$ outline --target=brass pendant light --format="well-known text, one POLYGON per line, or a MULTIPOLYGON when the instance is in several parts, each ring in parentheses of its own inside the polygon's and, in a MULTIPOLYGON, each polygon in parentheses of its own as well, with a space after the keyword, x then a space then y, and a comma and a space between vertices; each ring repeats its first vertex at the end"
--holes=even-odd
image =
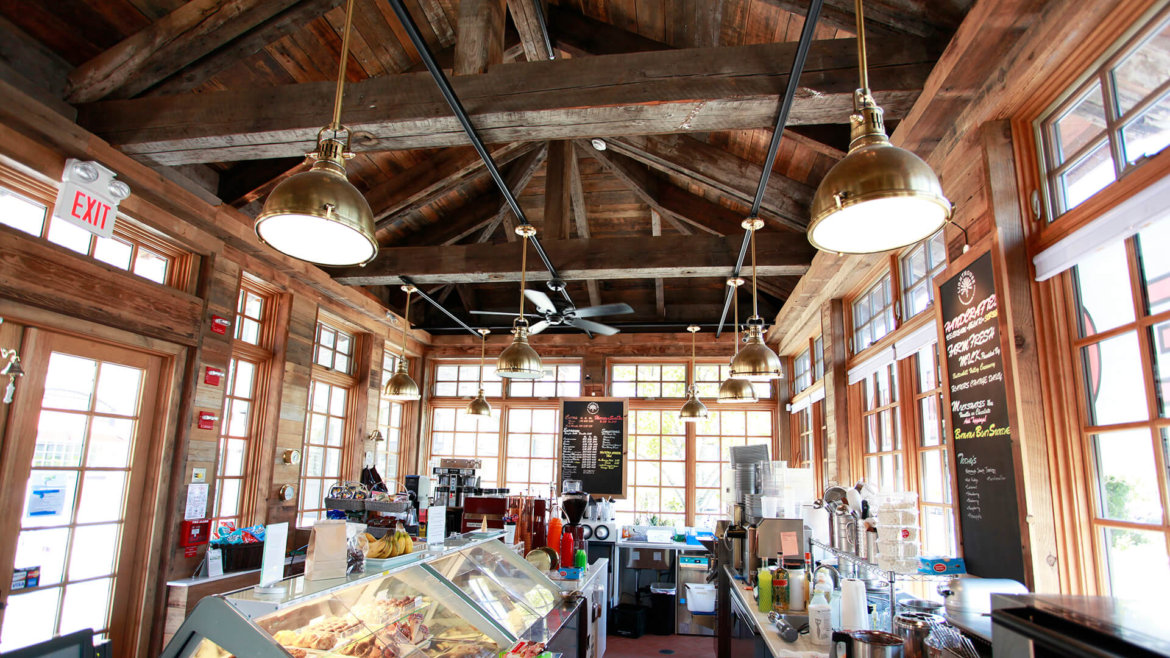
MULTIPOLYGON (((695 385, 692 383, 689 387, 687 400, 684 404, 679 413, 680 419, 685 422, 695 422, 708 417, 708 409, 698 398, 695 385)), ((695 366, 695 333, 701 330, 698 325, 691 325, 686 328, 692 334, 692 351, 690 369, 693 377, 695 366)))
POLYGON ((861 88, 854 93, 854 111, 850 118, 851 140, 848 154, 831 169, 821 182, 812 200, 808 238, 815 247, 825 251, 841 253, 876 253, 912 244, 932 235, 949 219, 953 207, 944 195, 938 178, 928 164, 912 152, 892 145, 885 132, 882 112, 869 91, 862 0, 855 0, 861 88))
POLYGON ((486 337, 491 331, 485 327, 477 330, 481 335, 481 356, 479 372, 479 379, 478 394, 474 399, 470 401, 465 409, 466 414, 479 417, 490 417, 492 413, 492 408, 486 399, 483 384, 483 369, 485 364, 486 346, 486 337))
POLYGON ((316 264, 331 266, 363 265, 371 261, 378 253, 373 215, 367 200, 347 179, 345 160, 353 156, 350 150, 350 131, 339 123, 349 47, 354 0, 349 0, 347 5, 340 64, 331 123, 318 132, 316 151, 309 155, 316 160, 310 170, 287 178, 272 190, 254 224, 254 229, 260 240, 286 255, 316 264))
POLYGON ((403 322, 401 342, 401 355, 394 375, 389 379, 384 388, 384 396, 392 400, 401 401, 411 401, 421 399, 420 389, 417 384, 408 373, 405 356, 407 326, 409 325, 409 312, 411 296, 417 289, 410 285, 405 285, 400 288, 407 293, 407 297, 403 322))
MULTIPOLYGON (((721 383, 718 394, 717 402, 722 404, 758 402, 758 398, 751 383, 747 380, 735 377, 730 376, 721 383)), ((738 355, 740 341, 738 319, 738 295, 737 290, 732 293, 733 297, 734 341, 735 345, 734 355, 738 355)), ((727 280, 727 285, 732 287, 737 288, 745 283, 744 279, 736 277, 727 280)))
POLYGON ((497 375, 503 378, 538 379, 544 376, 543 364, 539 355, 528 343, 528 322, 524 315, 526 276, 526 251, 529 237, 536 233, 536 228, 528 224, 522 224, 516 227, 515 232, 522 237, 522 263, 519 313, 513 324, 513 341, 499 356, 497 362, 497 375))
POLYGON ((748 320, 748 335, 743 348, 736 354, 731 363, 730 369, 732 377, 754 381, 765 381, 782 378, 782 368, 780 358, 764 342, 762 332, 765 323, 758 313, 757 282, 755 234, 763 225, 763 221, 753 216, 743 220, 742 226, 750 232, 752 263, 752 286, 753 314, 748 320))

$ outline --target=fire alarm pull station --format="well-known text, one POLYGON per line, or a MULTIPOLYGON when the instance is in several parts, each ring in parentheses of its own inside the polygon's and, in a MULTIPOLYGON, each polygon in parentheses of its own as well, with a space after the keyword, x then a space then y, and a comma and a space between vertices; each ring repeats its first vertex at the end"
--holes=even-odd
POLYGON ((228 327, 231 325, 231 321, 221 316, 213 315, 211 321, 211 332, 221 335, 225 335, 228 327))
POLYGON ((212 367, 207 367, 205 370, 205 376, 204 383, 213 386, 219 386, 225 373, 220 369, 212 367))
POLYGON ((203 430, 212 430, 216 421, 218 421, 218 416, 212 412, 202 411, 198 415, 198 429, 203 430))
POLYGON ((181 533, 179 541, 180 546, 185 548, 197 546, 208 543, 210 535, 210 519, 195 519, 193 520, 183 520, 181 528, 181 533))

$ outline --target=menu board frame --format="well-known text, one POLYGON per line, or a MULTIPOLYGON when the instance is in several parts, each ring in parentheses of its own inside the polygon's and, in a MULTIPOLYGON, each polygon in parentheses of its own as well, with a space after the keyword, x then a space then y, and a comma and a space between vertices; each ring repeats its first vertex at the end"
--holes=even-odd
MULTIPOLYGON (((1025 518, 1027 503, 1021 486, 1023 475, 1019 426, 1010 353, 1012 341, 1003 339, 1008 326, 1004 274, 993 241, 988 240, 951 262, 947 269, 933 279, 936 325, 939 341, 939 360, 946 425, 956 527, 968 572, 983 577, 1002 577, 1028 583, 1030 555, 1028 524, 1025 518), (970 358, 968 365, 982 360, 989 381, 982 383, 984 376, 964 375, 966 367, 957 374, 975 384, 966 389, 986 394, 973 405, 952 399, 952 370, 980 339, 969 332, 953 331, 951 342, 959 346, 952 351, 948 344, 946 306, 972 309, 993 293, 995 318, 979 329, 980 333, 994 328, 993 340, 977 345, 986 358, 970 358), (993 373, 997 359, 1001 378, 995 381, 993 373), (988 418, 997 421, 995 431, 989 428, 988 418), (998 496, 998 500, 983 500, 986 493, 998 496), (998 347, 997 358, 985 356, 998 347), (969 436, 957 438, 956 426, 961 431, 969 436), (960 283, 966 294, 959 298, 960 283), (1011 496, 1004 490, 1011 484, 1011 496)), ((967 326, 993 311, 987 308, 988 313, 974 314, 967 326)))
POLYGON ((558 486, 566 479, 580 479, 584 490, 592 496, 604 496, 616 499, 625 499, 628 494, 627 470, 629 466, 628 456, 629 452, 629 402, 627 398, 605 397, 561 398, 561 423, 562 427, 560 444, 559 469, 561 477, 558 486), (565 431, 570 416, 567 405, 590 402, 611 404, 620 402, 622 423, 620 462, 620 477, 621 487, 620 491, 601 491, 595 486, 591 488, 589 476, 573 473, 566 473, 565 468, 567 461, 565 457, 565 451, 570 445, 570 441, 566 440, 565 431))

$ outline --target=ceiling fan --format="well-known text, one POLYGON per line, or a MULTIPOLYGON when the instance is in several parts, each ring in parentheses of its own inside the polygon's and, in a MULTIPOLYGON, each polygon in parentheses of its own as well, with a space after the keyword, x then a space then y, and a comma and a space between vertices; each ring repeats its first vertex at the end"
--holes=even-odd
MULTIPOLYGON (((524 295, 536 308, 539 314, 524 314, 528 317, 542 318, 530 327, 529 334, 537 334, 552 326, 568 326, 592 333, 609 336, 619 332, 619 328, 585 319, 599 316, 634 313, 632 307, 624 303, 608 304, 582 308, 577 308, 566 302, 557 303, 544 293, 538 290, 524 289, 524 295)), ((516 313, 481 311, 471 310, 471 314, 484 315, 495 315, 515 317, 516 313)), ((555 291, 554 282, 550 281, 549 286, 555 291)))

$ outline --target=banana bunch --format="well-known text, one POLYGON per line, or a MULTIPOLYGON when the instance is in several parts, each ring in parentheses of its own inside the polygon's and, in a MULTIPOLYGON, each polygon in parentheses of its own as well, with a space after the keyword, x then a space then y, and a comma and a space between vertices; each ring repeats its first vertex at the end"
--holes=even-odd
POLYGON ((367 538, 370 543, 366 558, 373 559, 382 559, 395 557, 413 552, 413 541, 411 537, 405 530, 400 521, 393 533, 389 532, 380 539, 376 540, 367 533, 367 538))

